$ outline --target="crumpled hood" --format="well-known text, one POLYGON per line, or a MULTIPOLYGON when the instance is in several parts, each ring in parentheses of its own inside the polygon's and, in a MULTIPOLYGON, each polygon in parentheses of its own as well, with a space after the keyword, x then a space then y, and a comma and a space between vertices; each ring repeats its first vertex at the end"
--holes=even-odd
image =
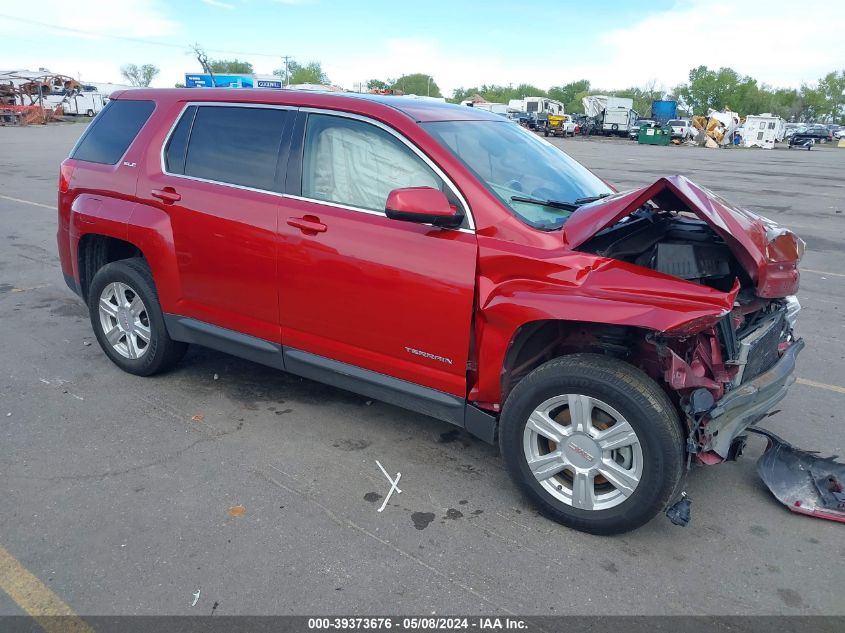
POLYGON ((651 200, 660 209, 668 211, 690 212, 705 222, 721 237, 755 284, 757 296, 769 298, 786 296, 797 292, 799 279, 797 265, 803 250, 803 242, 790 231, 766 218, 746 209, 732 205, 711 191, 694 183, 684 176, 677 175, 661 178, 647 187, 617 194, 581 207, 572 214, 565 224, 562 231, 564 243, 568 248, 575 249, 604 229, 618 222, 651 200))

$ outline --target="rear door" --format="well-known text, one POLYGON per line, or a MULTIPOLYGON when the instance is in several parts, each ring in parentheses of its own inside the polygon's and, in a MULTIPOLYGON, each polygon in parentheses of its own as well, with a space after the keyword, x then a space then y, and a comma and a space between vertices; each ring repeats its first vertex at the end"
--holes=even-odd
POLYGON ((302 112, 292 144, 288 185, 280 219, 279 281, 283 345, 461 397, 466 396, 466 373, 474 293, 477 241, 470 221, 462 229, 447 229, 388 219, 383 210, 391 189, 414 186, 438 187, 469 216, 469 209, 444 174, 403 136, 376 121, 334 113, 302 112))
POLYGON ((176 314, 270 341, 280 343, 276 267, 277 216, 279 212, 284 170, 278 167, 287 157, 287 140, 296 110, 273 106, 215 103, 187 104, 163 145, 160 168, 142 176, 138 185, 138 197, 145 203, 163 209, 170 219, 179 275, 180 293, 175 305, 176 314))

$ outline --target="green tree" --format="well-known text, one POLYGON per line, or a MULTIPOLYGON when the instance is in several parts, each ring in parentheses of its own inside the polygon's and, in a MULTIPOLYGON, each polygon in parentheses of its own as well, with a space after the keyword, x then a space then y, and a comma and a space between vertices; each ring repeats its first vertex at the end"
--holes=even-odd
MULTIPOLYGON (((290 60, 287 67, 288 77, 288 83, 292 85, 303 84, 330 84, 330 79, 324 71, 319 61, 312 61, 305 64, 300 64, 294 60, 290 60)), ((273 71, 273 75, 285 77, 285 68, 281 68, 273 71)))
POLYGON ((391 80, 384 81, 377 79, 371 79, 367 81, 367 89, 371 89, 386 90, 390 88, 390 85, 394 82, 391 80))
POLYGON ((224 59, 218 60, 209 60, 209 65, 214 73, 225 74, 253 74, 254 70, 253 66, 250 62, 242 61, 235 59, 230 60, 224 59))
POLYGON ((430 75, 421 73, 415 73, 413 74, 403 75, 393 82, 390 88, 400 90, 406 94, 412 94, 424 96, 440 97, 442 96, 438 85, 430 75))
POLYGON ((546 91, 530 84, 521 84, 515 87, 512 85, 484 84, 479 87, 463 88, 458 88, 453 91, 452 101, 458 103, 466 99, 479 95, 487 101, 494 103, 503 103, 507 104, 511 99, 519 99, 529 96, 547 96, 546 91))
POLYGON ((584 79, 573 82, 560 86, 553 86, 548 91, 548 96, 553 99, 562 102, 567 113, 581 112, 582 108, 581 98, 587 94, 590 90, 590 84, 589 80, 584 79))
POLYGON ((148 87, 150 84, 160 72, 158 68, 151 64, 144 64, 140 66, 133 64, 128 64, 121 67, 120 71, 123 78, 133 86, 140 87, 148 87))
POLYGON ((842 121, 845 116, 845 70, 841 71, 834 71, 829 73, 819 80, 817 89, 820 93, 825 103, 825 117, 835 122, 842 121))

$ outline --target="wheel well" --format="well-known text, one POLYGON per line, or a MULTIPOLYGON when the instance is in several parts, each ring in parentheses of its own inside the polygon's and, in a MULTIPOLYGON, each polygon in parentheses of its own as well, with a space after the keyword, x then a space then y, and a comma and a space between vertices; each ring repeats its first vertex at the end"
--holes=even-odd
POLYGON ((581 321, 542 320, 524 324, 514 334, 507 351, 502 372, 502 394, 501 399, 503 403, 515 385, 535 368, 552 359, 564 355, 580 352, 600 353, 627 361, 641 368, 654 378, 656 367, 652 367, 651 355, 646 338, 648 330, 634 327, 581 321))
POLYGON ((116 261, 136 257, 143 257, 143 254, 137 246, 123 240, 107 236, 90 234, 83 236, 79 244, 78 257, 80 288, 83 299, 87 301, 89 288, 94 276, 98 270, 107 264, 116 261))

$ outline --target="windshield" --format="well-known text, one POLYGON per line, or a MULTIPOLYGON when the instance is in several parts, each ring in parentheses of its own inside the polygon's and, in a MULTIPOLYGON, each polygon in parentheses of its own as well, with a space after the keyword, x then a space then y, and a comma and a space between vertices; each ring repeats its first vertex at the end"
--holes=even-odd
POLYGON ((483 184, 524 222, 538 229, 551 230, 560 228, 583 199, 598 197, 613 192, 599 178, 559 149, 520 126, 494 121, 439 121, 423 123, 423 128, 468 167, 483 184), (560 203, 570 203, 571 208, 561 208, 560 203))

